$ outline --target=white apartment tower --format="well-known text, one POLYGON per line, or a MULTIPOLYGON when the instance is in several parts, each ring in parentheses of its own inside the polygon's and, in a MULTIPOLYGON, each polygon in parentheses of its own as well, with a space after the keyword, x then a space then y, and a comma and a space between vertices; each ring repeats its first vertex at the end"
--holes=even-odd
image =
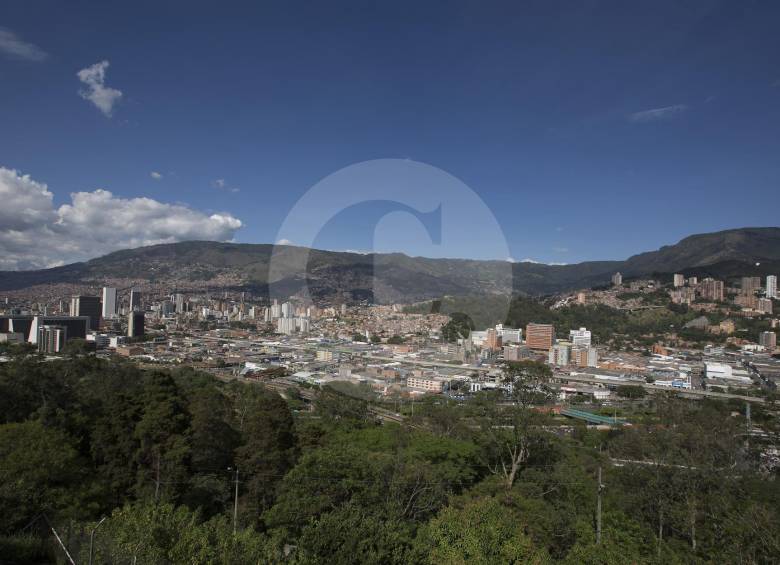
POLYGON ((104 287, 102 293, 102 317, 105 319, 113 318, 117 312, 117 288, 104 287))
POLYGON ((590 331, 583 327, 578 330, 570 330, 570 340, 573 346, 578 347, 582 347, 587 348, 591 347, 592 340, 590 331))
POLYGON ((766 277, 766 298, 778 298, 777 287, 777 275, 770 275, 766 277))

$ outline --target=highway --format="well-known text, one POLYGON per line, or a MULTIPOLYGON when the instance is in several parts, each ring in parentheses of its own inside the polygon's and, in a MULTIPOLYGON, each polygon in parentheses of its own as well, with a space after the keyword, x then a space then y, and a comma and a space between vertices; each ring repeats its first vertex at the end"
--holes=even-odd
POLYGON ((560 381, 577 382, 589 384, 597 384, 603 386, 637 385, 653 392, 674 392, 682 396, 697 398, 710 397, 708 398, 737 399, 748 402, 761 403, 765 403, 765 399, 758 397, 745 396, 694 389, 683 389, 632 381, 623 381, 607 379, 601 379, 579 375, 571 375, 563 373, 555 373, 553 378, 560 381))

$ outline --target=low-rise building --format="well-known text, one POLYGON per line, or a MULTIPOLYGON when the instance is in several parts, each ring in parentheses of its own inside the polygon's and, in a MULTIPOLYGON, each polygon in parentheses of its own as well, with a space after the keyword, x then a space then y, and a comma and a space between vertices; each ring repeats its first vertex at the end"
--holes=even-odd
POLYGON ((411 376, 407 378, 406 386, 410 388, 423 390, 427 392, 440 393, 444 390, 444 386, 446 381, 439 379, 416 376, 411 376))

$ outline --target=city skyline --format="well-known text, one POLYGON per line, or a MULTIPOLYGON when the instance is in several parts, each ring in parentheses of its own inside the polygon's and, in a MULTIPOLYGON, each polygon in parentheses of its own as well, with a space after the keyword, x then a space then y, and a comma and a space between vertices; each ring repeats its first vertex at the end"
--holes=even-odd
MULTIPOLYGON (((0 70, 15 86, 0 91, 0 111, 8 134, 0 141, 0 192, 7 206, 0 213, 0 269, 23 269, 67 263, 146 243, 202 239, 273 243, 285 216, 312 186, 342 168, 373 159, 405 159, 430 164, 462 181, 482 199, 505 233, 511 259, 558 263, 620 258, 675 242, 688 235, 738 227, 774 225, 780 175, 774 157, 780 150, 780 79, 775 58, 780 42, 773 30, 779 8, 769 4, 751 9, 730 4, 636 7, 608 3, 561 12, 539 5, 474 7, 467 4, 352 8, 243 6, 214 19, 206 4, 119 7, 76 4, 65 10, 52 1, 40 1, 35 11, 21 5, 8 7, 0 32, 0 70)), ((373 242, 376 219, 394 208, 348 209, 321 233, 316 248, 391 251, 429 255, 415 238, 373 242)), ((483 258, 501 259, 485 244, 483 258)), ((397 232, 407 227, 393 216, 397 232)))

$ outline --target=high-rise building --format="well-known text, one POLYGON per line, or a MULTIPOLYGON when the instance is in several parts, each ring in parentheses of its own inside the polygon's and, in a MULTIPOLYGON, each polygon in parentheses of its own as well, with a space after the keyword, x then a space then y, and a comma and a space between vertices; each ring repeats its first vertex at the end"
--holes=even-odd
POLYGON ((766 298, 778 298, 777 287, 777 275, 770 275, 766 277, 766 298))
POLYGON ((128 337, 139 337, 144 335, 145 330, 144 326, 145 320, 144 312, 132 311, 128 315, 128 337))
POLYGON ((699 288, 702 298, 714 301, 723 301, 724 297, 724 282, 710 278, 703 279, 699 288))
POLYGON ((71 316, 85 316, 89 317, 89 325, 88 329, 97 330, 99 326, 101 314, 101 307, 100 298, 96 296, 85 296, 77 295, 72 297, 71 304, 71 316))
POLYGON ((765 331, 760 333, 759 340, 759 344, 763 346, 768 350, 772 351, 776 348, 777 344, 777 337, 775 332, 765 331))
POLYGON ((485 347, 491 351, 497 351, 501 349, 502 345, 502 338, 498 333, 496 329, 491 328, 487 330, 486 336, 485 347))
POLYGON ((520 344, 522 340, 522 330, 513 328, 505 327, 501 324, 497 324, 495 328, 498 334, 501 338, 503 344, 512 343, 520 344))
POLYGON ((698 285, 698 277, 694 276, 692 276, 687 281, 689 286, 694 287, 698 285))
POLYGON ((175 309, 173 302, 169 300, 163 300, 160 304, 160 314, 163 316, 169 316, 170 314, 174 313, 175 309))
POLYGON ((290 335, 294 333, 296 329, 296 319, 291 317, 281 317, 277 319, 277 333, 288 335, 290 335))
POLYGON ((283 318, 292 318, 294 313, 293 305, 290 302, 286 302, 281 305, 281 314, 283 318))
POLYGON ((685 276, 682 274, 674 274, 673 277, 673 285, 676 289, 685 285, 685 276))
POLYGON ((746 295, 740 294, 734 298, 734 303, 740 306, 745 309, 754 310, 759 310, 759 298, 755 295, 746 295))
POLYGON ((39 351, 43 353, 59 353, 63 348, 67 340, 67 330, 64 326, 50 325, 42 325, 39 329, 37 343, 39 351))
POLYGON ((615 286, 621 286, 622 284, 622 276, 620 272, 616 272, 612 277, 612 284, 615 286))
POLYGON ((560 342, 551 347, 548 354, 548 364, 556 366, 564 366, 569 365, 570 361, 571 344, 568 342, 560 342))
POLYGON ((670 292, 670 297, 673 303, 678 304, 691 304, 695 299, 695 290, 692 288, 687 288, 683 287, 681 288, 677 288, 671 291, 670 292))
POLYGON ((185 296, 181 293, 175 293, 172 298, 172 302, 174 303, 175 307, 175 312, 178 314, 184 313, 185 309, 185 296))
POLYGON ((503 357, 505 361, 520 361, 520 347, 515 345, 505 345, 503 348, 503 357))
MULTIPOLYGON (((0 316, 0 332, 5 333, 15 333, 22 334, 24 340, 34 344, 37 343, 38 328, 40 325, 41 316, 15 316, 0 316)), ((85 333, 86 331, 86 321, 85 323, 85 333)))
POLYGON ((761 287, 761 281, 760 277, 742 277, 741 282, 741 294, 749 296, 755 294, 761 287))
POLYGON ((767 314, 773 314, 773 304, 771 299, 767 298, 758 298, 757 303, 756 310, 762 313, 767 314))
POLYGON ((104 287, 102 293, 102 317, 105 319, 113 318, 117 312, 117 288, 104 287))
POLYGON ((596 349, 592 347, 572 347, 570 355, 570 364, 580 367, 597 367, 598 354, 596 349))
POLYGON ((529 323, 526 327, 526 344, 529 348, 548 351, 552 347, 554 339, 554 326, 549 324, 543 324, 529 323))
POLYGON ((142 297, 140 289, 136 288, 132 288, 130 292, 130 298, 129 303, 130 311, 137 311, 142 309, 141 305, 141 301, 142 297))
POLYGON ((38 343, 40 328, 46 325, 57 326, 63 327, 67 330, 66 339, 80 338, 85 340, 89 322, 89 318, 85 316, 81 317, 61 316, 22 316, 20 317, 12 317, 6 318, 0 317, 0 331, 6 331, 22 333, 26 341, 34 345, 38 343))
POLYGON ((585 347, 591 347, 591 332, 582 326, 579 330, 570 330, 570 335, 569 339, 574 347, 585 347))

